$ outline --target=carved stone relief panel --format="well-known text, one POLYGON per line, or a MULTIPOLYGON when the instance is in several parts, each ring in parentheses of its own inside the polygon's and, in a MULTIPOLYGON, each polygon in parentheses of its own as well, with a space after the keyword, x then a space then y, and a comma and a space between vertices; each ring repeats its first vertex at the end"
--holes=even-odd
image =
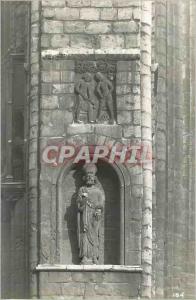
POLYGON ((116 98, 115 89, 116 67, 116 62, 112 61, 104 61, 86 60, 84 61, 76 61, 76 65, 75 70, 76 74, 75 91, 76 99, 74 113, 74 119, 76 123, 90 123, 113 124, 116 122, 116 98))

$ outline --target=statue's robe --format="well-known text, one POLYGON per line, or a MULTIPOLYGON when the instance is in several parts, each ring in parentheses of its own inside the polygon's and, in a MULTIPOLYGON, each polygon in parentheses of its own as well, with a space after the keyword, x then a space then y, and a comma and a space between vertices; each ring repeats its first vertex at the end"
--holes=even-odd
POLYGON ((81 263, 98 263, 99 255, 99 247, 100 241, 99 237, 100 237, 99 233, 101 220, 101 215, 103 211, 104 205, 104 201, 105 201, 103 192, 96 186, 88 187, 85 186, 80 188, 77 201, 78 205, 78 231, 79 251, 80 249, 79 256, 81 259, 81 263), (86 198, 82 197, 82 193, 86 193, 88 195, 86 198), (96 213, 97 212, 100 214, 96 215, 96 213))

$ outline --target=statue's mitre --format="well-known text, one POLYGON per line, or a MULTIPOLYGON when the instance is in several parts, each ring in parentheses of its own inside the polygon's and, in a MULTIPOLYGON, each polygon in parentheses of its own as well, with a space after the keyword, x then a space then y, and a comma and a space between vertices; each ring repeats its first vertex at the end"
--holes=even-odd
POLYGON ((97 172, 97 168, 95 164, 91 163, 87 164, 85 164, 83 168, 83 169, 85 173, 90 172, 94 174, 98 173, 97 172))

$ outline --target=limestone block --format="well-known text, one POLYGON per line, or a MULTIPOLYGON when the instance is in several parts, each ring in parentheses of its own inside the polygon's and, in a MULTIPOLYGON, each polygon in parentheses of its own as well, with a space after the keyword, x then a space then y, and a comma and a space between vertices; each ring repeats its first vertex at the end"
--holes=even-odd
POLYGON ((48 8, 44 8, 42 13, 45 18, 50 18, 54 17, 55 12, 54 8, 50 8, 46 7, 48 8))
POLYGON ((52 85, 48 83, 42 83, 41 88, 41 94, 44 95, 51 95, 52 91, 52 85))
POLYGON ((42 74, 42 82, 59 82, 60 80, 60 72, 56 71, 43 71, 42 74))
POLYGON ((85 20, 99 20, 100 14, 100 10, 96 8, 82 8, 80 11, 80 19, 85 20))
POLYGON ((84 33, 85 31, 86 23, 82 21, 69 21, 71 22, 65 21, 64 24, 64 32, 67 33, 84 33))
POLYGON ((95 132, 96 134, 106 136, 113 138, 121 138, 122 136, 122 130, 121 126, 116 125, 110 126, 112 125, 96 125, 94 126, 95 132))
POLYGON ((56 35, 52 36, 51 41, 51 46, 54 48, 58 48, 63 46, 64 47, 69 46, 69 35, 65 35, 65 34, 62 35, 58 34, 54 34, 56 35))
POLYGON ((100 37, 100 42, 101 48, 124 48, 124 36, 122 35, 104 35, 100 37))
POLYGON ((43 33, 63 33, 63 22, 59 21, 49 20, 44 20, 43 23, 43 33))
POLYGON ((134 111, 133 114, 133 121, 134 125, 141 125, 141 111, 134 111))
POLYGON ((53 94, 61 94, 66 93, 71 94, 69 93, 74 93, 74 84, 70 83, 71 84, 53 84, 52 89, 53 94))
POLYGON ((91 0, 67 0, 66 2, 68 7, 86 7, 90 6, 91 2, 91 0))
POLYGON ((131 71, 132 69, 132 63, 127 61, 118 61, 117 64, 117 71, 131 71))
POLYGON ((52 7, 64 7, 65 5, 65 1, 63 0, 51 0, 53 1, 49 0, 42 0, 42 6, 45 7, 47 6, 52 7))
POLYGON ((55 11, 55 19, 58 20, 75 20, 79 19, 79 9, 75 8, 71 8, 65 7, 67 8, 56 8, 55 11))
POLYGON ((132 123, 132 115, 131 111, 119 111, 118 114, 117 119, 117 123, 120 124, 128 124, 132 123))
POLYGON ((59 98, 59 109, 64 110, 72 111, 75 103, 75 95, 70 94, 70 95, 68 94, 66 95, 60 95, 59 98))
POLYGON ((116 94, 118 95, 122 95, 131 94, 131 86, 127 84, 123 84, 125 85, 120 85, 116 86, 116 94))
POLYGON ((61 81, 64 82, 69 83, 73 83, 74 81, 75 73, 72 71, 62 71, 61 74, 61 81))
POLYGON ((117 109, 120 110, 132 110, 133 108, 134 103, 134 99, 132 95, 131 94, 127 94, 125 95, 121 95, 117 96, 117 109))
POLYGON ((59 108, 58 97, 56 96, 44 96, 44 94, 41 98, 41 108, 44 109, 48 110, 51 109, 57 109, 59 108))
POLYGON ((114 7, 124 7, 135 6, 137 7, 138 5, 138 8, 141 4, 141 0, 113 0, 113 3, 114 7))
POLYGON ((113 0, 91 0, 91 6, 96 7, 112 7, 113 5, 113 0))
POLYGON ((141 9, 139 8, 134 8, 133 11, 133 19, 136 20, 140 20, 141 18, 141 9))
POLYGON ((89 34, 96 34, 103 33, 101 34, 110 33, 111 31, 111 25, 108 21, 107 23, 105 22, 89 22, 87 26, 86 27, 85 32, 89 34))
POLYGON ((138 34, 128 34, 130 35, 126 35, 125 38, 125 47, 128 48, 135 48, 140 47, 140 36, 139 38, 138 34))
POLYGON ((41 45, 42 47, 49 48, 50 47, 50 43, 51 35, 47 34, 42 34, 41 39, 41 45))
POLYGON ((116 33, 138 33, 139 31, 139 26, 136 22, 132 21, 127 22, 127 21, 123 22, 115 22, 113 25, 113 31, 116 33))
POLYGON ((119 8, 118 11, 118 19, 121 20, 128 20, 132 19, 132 16, 133 12, 132 8, 119 8))
POLYGON ((113 8, 103 8, 101 11, 101 20, 113 20, 117 19, 117 9, 113 8))
POLYGON ((71 47, 76 48, 90 48, 90 49, 94 48, 94 44, 93 43, 94 39, 91 36, 83 34, 73 34, 72 36, 71 34, 70 41, 71 47))

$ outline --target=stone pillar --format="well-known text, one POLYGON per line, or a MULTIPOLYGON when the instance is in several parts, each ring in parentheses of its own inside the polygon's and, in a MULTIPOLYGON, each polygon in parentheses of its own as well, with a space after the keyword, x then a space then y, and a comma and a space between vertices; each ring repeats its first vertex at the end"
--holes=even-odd
POLYGON ((29 273, 29 292, 31 298, 38 298, 37 275, 34 271, 39 259, 38 254, 39 249, 38 242, 38 211, 39 189, 39 145, 39 84, 40 80, 39 79, 40 75, 39 70, 40 67, 39 62, 39 57, 40 53, 39 49, 40 33, 40 25, 39 21, 40 11, 40 2, 37 0, 33 0, 31 6, 31 21, 30 25, 31 29, 30 54, 30 69, 31 83, 29 110, 29 114, 30 118, 29 123, 30 128, 29 139, 29 273))
MULTIPOLYGON (((143 1, 142 4, 141 34, 141 100, 142 122, 142 143, 147 144, 152 148, 152 140, 151 117, 151 41, 152 19, 152 1, 143 1)), ((143 269, 142 290, 142 296, 145 298, 151 298, 152 280, 152 212, 152 163, 148 163, 143 165, 143 205, 142 210, 143 214, 142 223, 142 265, 143 269)))

